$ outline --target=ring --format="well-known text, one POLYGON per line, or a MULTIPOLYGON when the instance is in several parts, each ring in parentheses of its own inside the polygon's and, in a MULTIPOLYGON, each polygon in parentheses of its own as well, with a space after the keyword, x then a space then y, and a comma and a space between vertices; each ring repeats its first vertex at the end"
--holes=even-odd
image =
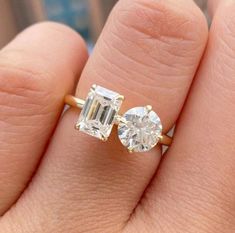
POLYGON ((92 85, 86 99, 85 100, 69 95, 65 96, 65 103, 73 107, 82 109, 75 128, 85 133, 102 140, 103 141, 107 141, 114 125, 117 125, 118 129, 118 136, 122 144, 127 148, 130 153, 137 152, 147 152, 159 143, 168 146, 173 142, 171 137, 162 134, 162 124, 158 115, 153 111, 151 106, 147 105, 142 107, 135 107, 129 110, 122 115, 118 114, 125 97, 116 92, 97 85, 92 85))

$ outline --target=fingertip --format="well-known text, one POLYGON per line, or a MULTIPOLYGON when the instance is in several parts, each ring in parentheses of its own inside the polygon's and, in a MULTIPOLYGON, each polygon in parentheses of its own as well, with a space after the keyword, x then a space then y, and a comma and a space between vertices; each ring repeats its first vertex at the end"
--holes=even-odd
POLYGON ((88 54, 86 44, 84 40, 81 35, 71 28, 63 24, 49 21, 40 22, 30 26, 24 30, 19 34, 7 45, 3 48, 1 52, 5 52, 7 50, 18 50, 20 47, 20 50, 25 52, 34 51, 34 56, 46 57, 49 61, 57 59, 62 59, 67 57, 71 57, 70 64, 74 64, 75 71, 77 69, 77 65, 79 65, 87 60, 88 54))
POLYGON ((21 38, 26 35, 29 34, 32 36, 36 34, 34 33, 38 34, 38 32, 44 32, 43 34, 45 35, 47 31, 49 34, 54 33, 56 37, 57 36, 59 36, 55 39, 59 40, 62 39, 66 39, 63 37, 69 37, 71 41, 74 40, 84 46, 84 48, 86 48, 86 44, 84 40, 79 33, 78 34, 75 30, 68 26, 62 23, 59 23, 51 21, 42 21, 29 26, 16 36, 16 38, 21 38))

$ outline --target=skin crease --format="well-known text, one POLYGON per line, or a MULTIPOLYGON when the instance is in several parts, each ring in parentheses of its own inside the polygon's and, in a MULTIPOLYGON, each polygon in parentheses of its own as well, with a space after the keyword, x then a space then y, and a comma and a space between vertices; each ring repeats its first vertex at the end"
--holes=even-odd
POLYGON ((221 233, 235 232, 235 173, 234 145, 235 131, 234 120, 235 66, 234 62, 235 46, 235 1, 209 1, 213 19, 206 50, 207 34, 207 26, 203 15, 192 1, 186 0, 175 1, 171 0, 121 0, 114 9, 100 38, 93 53, 84 67, 87 56, 83 41, 68 28, 56 24, 46 23, 35 26, 22 34, 0 53, 0 101, 1 105, 0 112, 0 139, 0 208, 2 216, 0 220, 0 233, 78 233, 82 232, 103 233, 221 233), (160 148, 149 153, 129 155, 118 142, 115 131, 107 143, 102 143, 86 135, 76 132, 73 127, 79 113, 75 109, 67 111, 57 125, 55 133, 48 143, 61 109, 63 96, 74 88, 77 75, 83 70, 76 93, 83 98, 91 84, 96 83, 115 90, 126 96, 126 101, 122 110, 138 105, 152 104, 161 117, 165 129, 168 130, 177 120, 177 127, 173 144, 160 162, 160 148), (42 120, 44 129, 38 130, 34 124, 42 120), (55 103, 43 108, 48 99, 55 103), (25 124, 30 137, 25 137, 25 124), (40 161, 39 165, 32 179, 33 172, 40 161), (195 72, 196 76, 189 91, 195 72))

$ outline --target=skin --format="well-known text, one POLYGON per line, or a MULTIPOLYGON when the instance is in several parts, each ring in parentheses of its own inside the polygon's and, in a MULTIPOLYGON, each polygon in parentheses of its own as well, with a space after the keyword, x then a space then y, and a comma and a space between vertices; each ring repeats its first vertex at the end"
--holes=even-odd
POLYGON ((209 7, 212 17, 212 24, 208 35, 208 27, 204 17, 192 0, 120 0, 113 10, 89 60, 83 39, 69 28, 55 23, 43 23, 30 27, 18 36, 0 52, 0 229, 0 233, 131 233, 230 233, 235 231, 235 145, 235 104, 235 0, 209 1, 209 7), (63 107, 63 99, 66 94, 76 92, 77 96, 84 98, 88 90, 93 83, 118 91, 126 97, 122 110, 148 104, 152 105, 161 118, 165 132, 177 123, 173 144, 163 158, 159 147, 145 154, 128 154, 118 141, 115 129, 108 142, 104 143, 73 129, 79 113, 77 109, 70 109, 60 118, 63 107))

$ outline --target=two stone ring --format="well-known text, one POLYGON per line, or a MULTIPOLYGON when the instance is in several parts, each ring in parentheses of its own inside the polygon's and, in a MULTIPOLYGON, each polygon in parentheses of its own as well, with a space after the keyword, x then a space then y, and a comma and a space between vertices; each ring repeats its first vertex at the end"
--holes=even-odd
POLYGON ((104 141, 108 140, 108 138, 115 123, 118 127, 118 136, 121 142, 131 153, 136 152, 145 152, 150 150, 158 143, 169 146, 171 143, 172 139, 166 135, 162 135, 162 124, 158 115, 153 111, 151 106, 149 105, 141 107, 135 107, 129 110, 122 115, 119 115, 119 111, 124 100, 124 96, 103 87, 96 85, 92 85, 85 101, 70 95, 65 96, 65 104, 82 109, 81 113, 75 126, 75 128, 85 133, 104 141))

